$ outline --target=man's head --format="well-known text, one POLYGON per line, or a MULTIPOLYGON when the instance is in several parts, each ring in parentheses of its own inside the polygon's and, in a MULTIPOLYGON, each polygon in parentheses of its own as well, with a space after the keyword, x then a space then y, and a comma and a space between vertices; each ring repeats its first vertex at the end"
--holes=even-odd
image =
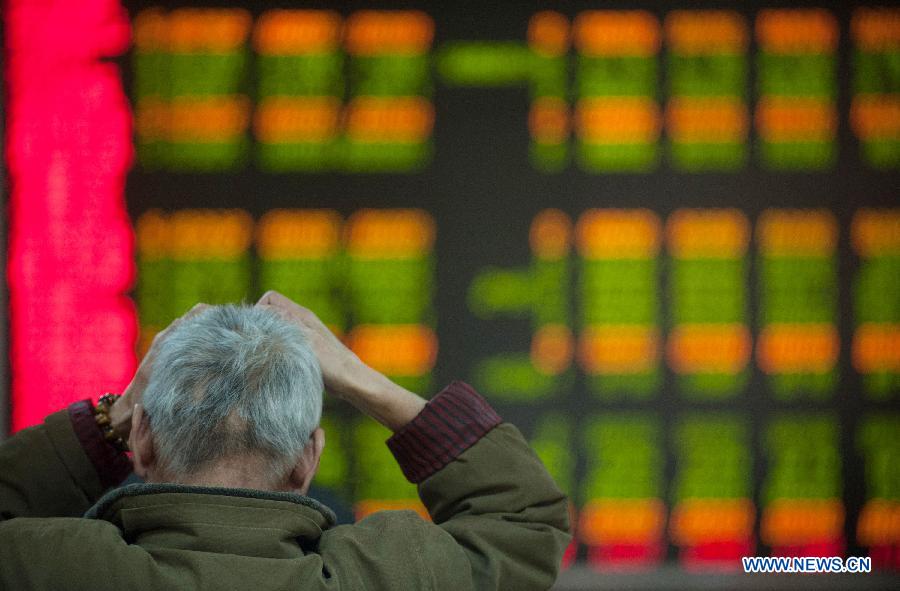
POLYGON ((321 416, 323 384, 320 367, 301 330, 272 311, 259 307, 213 306, 181 321, 161 343, 141 404, 135 408, 131 438, 135 471, 149 481, 286 490, 305 492, 314 473, 325 441, 321 430, 317 428, 321 416))

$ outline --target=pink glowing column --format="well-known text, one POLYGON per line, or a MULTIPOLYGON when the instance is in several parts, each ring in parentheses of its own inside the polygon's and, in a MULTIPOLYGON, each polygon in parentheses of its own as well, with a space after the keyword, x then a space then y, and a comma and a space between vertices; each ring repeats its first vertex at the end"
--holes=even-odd
POLYGON ((100 59, 122 53, 128 46, 130 31, 126 13, 115 0, 48 1, 9 0, 6 4, 8 111, 7 158, 11 183, 8 268, 13 431, 39 422, 48 414, 73 401, 124 388, 135 368, 133 346, 137 332, 136 311, 125 293, 133 282, 133 234, 126 212, 124 196, 125 175, 132 156, 130 115, 117 67, 100 59))

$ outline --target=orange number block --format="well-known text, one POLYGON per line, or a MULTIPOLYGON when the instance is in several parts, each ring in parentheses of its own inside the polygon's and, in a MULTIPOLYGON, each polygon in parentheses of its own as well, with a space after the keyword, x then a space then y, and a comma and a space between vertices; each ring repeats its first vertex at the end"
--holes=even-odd
POLYGON ((744 325, 738 324, 682 324, 672 329, 667 346, 667 351, 670 367, 678 374, 713 373, 737 374, 745 368, 749 360, 751 345, 750 333, 744 325))
POLYGON ((749 119, 746 106, 740 99, 727 97, 676 97, 669 100, 666 111, 666 124, 671 135, 679 141, 688 142, 733 142, 745 139, 749 129, 749 119))
POLYGON ((558 375, 567 369, 571 364, 574 353, 574 340, 570 329, 564 325, 554 324, 540 326, 532 337, 530 355, 532 363, 537 370, 546 375, 558 375))
POLYGON ((330 210, 287 210, 277 209, 266 212, 259 222, 256 233, 257 252, 264 259, 324 258, 336 255, 340 247, 341 218, 337 212, 330 210))
POLYGON ((738 209, 679 209, 669 217, 666 229, 670 252, 676 258, 734 258, 743 256, 746 252, 749 241, 750 226, 746 216, 738 209))
POLYGON ((167 102, 152 98, 144 98, 136 104, 136 128, 139 135, 146 139, 161 139, 178 142, 209 142, 231 140, 243 133, 249 124, 250 99, 240 96, 226 96, 222 97, 180 97, 167 102))
POLYGON ((779 142, 790 141, 826 141, 834 137, 838 123, 837 111, 831 99, 810 97, 784 97, 766 96, 761 98, 757 105, 756 116, 756 123, 760 136, 769 141, 779 142))
POLYGON ((883 255, 900 254, 900 208, 896 209, 860 209, 854 216, 851 227, 851 238, 854 249, 859 256, 866 257, 883 255))
POLYGON ((611 544, 631 544, 652 543, 660 540, 664 531, 666 519, 666 507, 660 499, 604 499, 590 501, 583 508, 579 519, 578 534, 580 541, 591 546, 611 544))
POLYGON ((660 48, 661 38, 660 26, 656 17, 651 12, 640 10, 593 10, 580 13, 576 18, 574 25, 575 44, 579 52, 587 56, 603 57, 616 56, 655 56, 660 48))
POLYGON ((141 11, 134 20, 134 39, 137 50, 142 52, 159 51, 167 51, 179 53, 211 53, 232 51, 245 43, 248 37, 253 16, 246 10, 215 8, 206 9, 194 8, 179 8, 167 14, 160 9, 154 8, 141 11))
POLYGON ((708 542, 745 540, 753 536, 755 511, 752 501, 748 499, 691 499, 680 502, 674 509, 670 521, 670 534, 677 545, 694 546, 708 542))
POLYGON ((865 51, 878 52, 896 50, 900 45, 900 10, 893 8, 859 8, 854 11, 851 23, 851 35, 859 48, 865 51))
POLYGON ((900 543, 900 502, 883 499, 875 499, 867 502, 862 509, 857 526, 857 539, 860 544, 866 546, 874 546, 891 545, 900 543))
POLYGON ((854 368, 861 373, 869 373, 887 371, 900 372, 900 324, 878 323, 865 323, 858 327, 854 335, 852 350, 852 357, 854 368))
POLYGON ((842 538, 845 516, 843 502, 838 499, 778 499, 769 504, 763 511, 760 532, 762 542, 771 546, 787 546, 829 541, 842 538))
POLYGON ((829 371, 833 369, 837 361, 840 345, 840 340, 835 325, 826 323, 816 324, 785 324, 768 324, 760 334, 757 345, 757 357, 760 368, 767 374, 812 372, 817 373, 829 371))
POLYGON ((414 258, 424 256, 430 252, 434 242, 436 229, 434 220, 426 211, 417 209, 406 209, 384 210, 365 209, 354 212, 347 225, 347 248, 349 256, 366 260, 390 258, 414 258))
POLYGON ((608 97, 606 98, 588 98, 579 100, 576 110, 576 130, 580 138, 587 143, 614 144, 645 143, 655 142, 659 137, 662 123, 658 105, 654 100, 648 97, 608 97))
POLYGON ((529 47, 536 52, 547 57, 557 57, 566 53, 570 43, 570 27, 568 18, 556 11, 540 11, 530 18, 527 35, 529 47))
POLYGON ((894 139, 900 137, 900 95, 896 94, 888 95, 858 95, 853 97, 851 105, 850 116, 851 125, 855 134, 860 138, 865 140, 882 139, 894 139))
POLYGON ((352 13, 346 24, 345 47, 350 55, 367 56, 385 54, 422 54, 430 48, 434 34, 434 22, 429 15, 421 11, 388 11, 363 10, 352 13))
POLYGON ((532 102, 529 114, 529 131, 533 139, 540 143, 557 144, 566 140, 570 130, 570 119, 568 103, 563 99, 552 97, 539 97, 532 102))
POLYGON ((581 367, 590 375, 608 375, 639 374, 653 370, 658 362, 660 337, 657 329, 651 326, 629 325, 588 326, 582 334, 579 345, 579 358, 581 367))
POLYGON ((762 48, 766 51, 776 53, 829 53, 835 51, 838 41, 839 31, 837 19, 829 11, 822 9, 765 9, 758 13, 756 21, 756 34, 762 48))
POLYGON ((369 142, 421 142, 430 136, 434 121, 434 108, 430 101, 419 97, 383 97, 365 96, 352 99, 347 107, 346 124, 346 132, 353 140, 369 142))
POLYGON ((642 209, 591 209, 582 214, 578 222, 576 231, 578 254, 587 259, 640 259, 656 257, 660 247, 661 223, 659 217, 652 210, 642 209))
POLYGON ((748 44, 748 34, 746 22, 739 13, 729 10, 676 10, 667 14, 665 21, 665 31, 668 45, 673 52, 683 55, 700 55, 707 54, 740 53, 745 51, 748 44))
POLYGON ((258 104, 254 120, 255 135, 261 142, 268 143, 293 142, 323 142, 334 138, 338 134, 340 122, 341 106, 340 101, 333 97, 312 97, 308 98, 284 97, 273 97, 265 99, 258 104))
POLYGON ((177 211, 168 216, 157 210, 151 210, 142 215, 137 224, 137 237, 140 251, 143 257, 166 256, 188 260, 238 257, 246 252, 251 244, 253 231, 253 220, 247 211, 236 209, 222 210, 186 209, 177 211))
POLYGON ((336 49, 340 41, 341 25, 341 16, 334 11, 318 10, 269 10, 262 14, 256 24, 253 36, 254 46, 258 53, 269 55, 299 55, 331 52, 336 49))
POLYGON ((570 252, 572 241, 572 224, 568 215, 557 209, 547 209, 540 212, 534 219, 530 227, 529 238, 531 250, 537 258, 555 260, 565 256, 570 252))
POLYGON ((767 209, 761 215, 757 225, 757 236, 762 254, 774 256, 806 256, 825 257, 832 256, 836 250, 838 233, 838 223, 833 213, 825 209, 809 210, 783 210, 767 209))
POLYGON ((395 376, 421 376, 433 368, 437 353, 437 339, 432 329, 421 325, 360 325, 352 329, 348 337, 348 345, 364 362, 383 373, 395 376))

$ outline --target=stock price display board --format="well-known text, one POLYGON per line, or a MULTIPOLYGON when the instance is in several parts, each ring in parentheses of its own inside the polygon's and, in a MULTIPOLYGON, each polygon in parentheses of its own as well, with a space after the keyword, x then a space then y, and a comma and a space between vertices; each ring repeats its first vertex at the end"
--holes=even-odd
MULTIPOLYGON (((125 193, 137 240, 137 304, 142 345, 195 302, 250 301, 273 288, 309 306, 365 360, 414 391, 429 395, 454 378, 469 381, 525 433, 570 499, 576 538, 565 559, 601 569, 653 569, 671 561, 689 569, 738 568, 741 555, 871 555, 877 569, 900 567, 900 10, 832 2, 790 7, 701 7, 642 2, 518 4, 459 3, 391 9, 366 3, 314 8, 299 3, 206 5, 131 3, 133 42, 123 73, 133 110, 136 158, 125 193)), ((386 430, 337 406, 322 420, 329 437, 317 490, 358 517, 382 508, 422 508, 382 444, 386 430)))

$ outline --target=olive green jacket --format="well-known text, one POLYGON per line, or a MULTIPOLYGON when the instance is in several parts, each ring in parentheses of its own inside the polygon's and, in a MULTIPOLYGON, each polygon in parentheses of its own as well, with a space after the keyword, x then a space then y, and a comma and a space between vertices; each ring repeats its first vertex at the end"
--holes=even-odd
POLYGON ((295 494, 166 485, 130 485, 104 493, 97 472, 82 448, 65 411, 48 416, 44 424, 21 431, 0 446, 0 589, 130 590, 167 589, 479 590, 500 589, 515 591, 549 588, 553 584, 564 548, 569 543, 567 501, 516 428, 505 423, 495 427, 442 468, 419 483, 419 495, 433 518, 433 524, 406 510, 376 513, 352 525, 334 525, 333 513, 315 500, 295 494))

